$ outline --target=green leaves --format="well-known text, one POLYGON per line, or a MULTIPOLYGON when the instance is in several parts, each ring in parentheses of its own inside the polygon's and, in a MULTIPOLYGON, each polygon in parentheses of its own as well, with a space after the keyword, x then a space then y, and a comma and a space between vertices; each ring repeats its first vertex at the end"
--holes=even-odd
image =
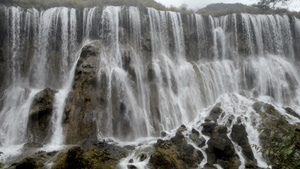
POLYGON ((291 125, 285 128, 279 128, 269 132, 269 135, 271 139, 271 143, 267 144, 266 144, 264 148, 260 148, 260 147, 256 145, 252 145, 255 149, 255 150, 260 152, 264 154, 270 158, 271 160, 271 164, 274 168, 291 169, 295 169, 300 168, 300 146, 296 146, 299 144, 300 140, 300 133, 296 127, 296 126, 291 125))

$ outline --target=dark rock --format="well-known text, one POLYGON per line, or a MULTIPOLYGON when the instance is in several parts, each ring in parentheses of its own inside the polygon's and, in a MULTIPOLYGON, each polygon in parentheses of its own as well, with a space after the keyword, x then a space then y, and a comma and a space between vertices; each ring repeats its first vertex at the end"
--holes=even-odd
POLYGON ((211 134, 211 138, 208 140, 207 145, 208 143, 208 147, 206 150, 207 155, 209 164, 213 164, 217 163, 221 165, 224 168, 238 168, 239 166, 239 160, 237 155, 235 152, 234 147, 227 135, 227 128, 224 126, 215 126, 211 134))
POLYGON ((190 135, 189 136, 190 139, 199 147, 203 147, 205 144, 206 140, 204 138, 200 137, 200 134, 197 130, 193 129, 192 130, 192 131, 190 135))
POLYGON ((43 147, 43 145, 39 143, 34 142, 30 142, 28 143, 27 143, 22 147, 27 148, 39 148, 43 147))
POLYGON ((148 155, 144 153, 139 156, 140 160, 141 161, 142 161, 146 160, 148 156, 146 156, 148 155))
POLYGON ((164 131, 162 131, 160 135, 162 136, 160 137, 166 137, 167 135, 168 134, 164 131))
POLYGON ((187 129, 185 125, 181 125, 177 130, 177 132, 180 132, 187 131, 187 129))
POLYGON ((128 165, 128 167, 127 165, 128 169, 137 169, 137 167, 133 165, 128 165))
POLYGON ((218 125, 215 123, 204 123, 200 125, 203 127, 202 132, 202 134, 209 136, 211 136, 211 135, 213 131, 213 129, 218 125))
POLYGON ((131 159, 130 158, 129 163, 133 163, 133 159, 131 159))
POLYGON ((285 107, 287 108, 284 108, 286 112, 287 113, 299 119, 300 119, 300 115, 291 108, 289 107, 285 107))
POLYGON ((218 169, 216 167, 211 164, 207 163, 204 165, 204 169, 218 169))
POLYGON ((54 96, 57 91, 55 91, 49 88, 47 88, 36 94, 31 105, 28 119, 27 128, 27 135, 28 141, 34 143, 43 144, 47 142, 50 138, 52 126, 51 121, 53 110, 53 108, 54 96))
POLYGON ((58 156, 56 161, 53 167, 53 169, 68 169, 75 168, 73 169, 86 168, 100 168, 111 169, 116 168, 120 159, 126 157, 124 156, 128 155, 128 151, 124 148, 117 146, 113 144, 109 144, 105 142, 101 142, 94 146, 91 147, 85 152, 83 148, 79 147, 73 147, 69 149, 66 153, 62 153, 58 156))
POLYGON ((212 117, 208 116, 204 118, 206 119, 203 121, 208 122, 209 122, 213 120, 212 117))
POLYGON ((238 144, 238 145, 242 147, 242 151, 244 155, 245 156, 247 161, 251 161, 255 163, 256 165, 256 159, 255 159, 250 145, 248 139, 246 129, 244 125, 240 124, 239 125, 235 124, 234 126, 233 124, 231 135, 232 140, 238 144))
POLYGON ((16 169, 39 169, 43 167, 43 165, 39 163, 38 163, 32 158, 25 158, 25 159, 20 162, 20 163, 16 165, 16 169))
POLYGON ((66 139, 66 144, 85 144, 88 146, 90 145, 89 140, 97 140, 97 130, 95 118, 97 112, 99 112, 99 107, 100 105, 97 98, 103 98, 97 94, 101 94, 97 90, 97 82, 99 66, 99 59, 98 55, 101 45, 99 41, 95 41, 90 44, 84 47, 81 52, 80 58, 77 63, 76 67, 74 80, 72 88, 66 100, 66 104, 64 112, 63 122, 66 139))
POLYGON ((221 107, 221 104, 219 103, 215 105, 211 111, 209 116, 213 119, 213 121, 217 122, 217 121, 219 117, 223 111, 220 107, 221 107))
POLYGON ((189 145, 184 137, 181 132, 177 132, 175 137, 171 138, 171 140, 166 140, 166 141, 159 139, 156 144, 154 144, 155 149, 155 153, 151 155, 150 161, 150 165, 154 167, 155 168, 192 168, 197 167, 197 166, 203 159, 203 154, 199 151, 195 149, 192 145, 189 145))

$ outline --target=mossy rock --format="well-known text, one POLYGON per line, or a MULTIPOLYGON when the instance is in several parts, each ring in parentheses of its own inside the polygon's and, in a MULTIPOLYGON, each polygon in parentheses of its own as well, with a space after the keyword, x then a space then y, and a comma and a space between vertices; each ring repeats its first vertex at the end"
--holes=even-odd
POLYGON ((164 141, 166 142, 158 142, 159 146, 156 148, 156 152, 155 153, 151 155, 150 162, 154 167, 158 169, 168 168, 172 169, 173 168, 181 169, 186 167, 184 165, 179 159, 177 155, 178 150, 176 146, 174 145, 169 141, 164 141))
MULTIPOLYGON (((28 158, 30 157, 26 158, 20 162, 20 163, 16 165, 16 169, 40 169, 44 166, 40 163, 38 163, 32 158, 28 158)), ((2 169, 2 166, 1 167, 2 169)))

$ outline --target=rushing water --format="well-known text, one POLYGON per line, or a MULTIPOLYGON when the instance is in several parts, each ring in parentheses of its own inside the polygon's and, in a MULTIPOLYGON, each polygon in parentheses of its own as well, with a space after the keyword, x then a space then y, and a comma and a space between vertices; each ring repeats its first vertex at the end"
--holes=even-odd
MULTIPOLYGON (((163 11, 158 11, 152 8, 142 11, 135 7, 119 7, 107 6, 103 10, 96 8, 87 8, 80 10, 61 7, 40 11, 33 9, 24 9, 16 7, 4 7, 5 21, 2 26, 7 27, 5 42, 8 46, 3 48, 3 55, 7 62, 5 68, 2 73, 6 74, 3 84, 5 88, 1 97, 0 118, 0 151, 9 156, 8 147, 19 147, 27 142, 26 130, 30 107, 35 95, 40 91, 48 87, 57 90, 53 107, 54 111, 52 119, 53 127, 50 142, 46 143, 49 149, 64 144, 62 121, 64 111, 65 101, 74 81, 74 74, 82 47, 92 40, 98 40, 102 43, 99 59, 98 81, 101 88, 98 92, 105 92, 108 105, 100 109, 96 117, 97 124, 98 138, 111 137, 118 140, 131 141, 145 137, 158 136, 160 131, 169 131, 184 123, 195 127, 208 113, 204 109, 218 102, 222 103, 223 108, 228 115, 222 116, 227 119, 230 114, 247 116, 250 120, 254 118, 251 109, 254 97, 258 96, 272 98, 274 103, 281 106, 290 106, 297 109, 299 102, 299 74, 297 68, 298 55, 300 42, 300 20, 286 15, 266 15, 234 14, 218 17, 195 15, 189 16, 188 22, 180 13, 163 11), (243 90, 249 93, 246 97, 236 94, 243 90), (123 116, 119 116, 120 107, 124 108, 123 116), (192 50, 195 56, 190 56, 192 50)), ((249 135, 250 144, 258 144, 258 127, 244 117, 243 122, 249 135)), ((260 157, 257 163, 261 166, 266 166, 260 157)), ((219 124, 225 123, 226 119, 220 119, 219 124)), ((126 166, 126 158, 120 164, 126 166)), ((236 152, 240 152, 239 147, 235 145, 236 152)), ((147 162, 138 164, 142 168, 147 162)))

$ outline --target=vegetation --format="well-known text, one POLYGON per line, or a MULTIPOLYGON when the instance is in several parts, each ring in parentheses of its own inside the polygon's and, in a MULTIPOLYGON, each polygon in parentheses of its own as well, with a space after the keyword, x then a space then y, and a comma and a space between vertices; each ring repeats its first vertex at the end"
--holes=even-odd
POLYGON ((218 3, 216 4, 212 4, 207 6, 207 7, 196 11, 197 14, 205 15, 220 16, 221 16, 234 13, 241 13, 260 14, 277 14, 281 15, 286 14, 298 17, 299 19, 300 17, 300 13, 298 12, 291 12, 286 9, 281 8, 271 9, 273 8, 263 9, 256 6, 258 5, 248 6, 238 3, 234 4, 230 4, 218 3))
POLYGON ((285 3, 291 0, 260 0, 260 2, 258 2, 255 6, 263 10, 268 10, 272 8, 273 9, 274 9, 276 4, 280 2, 285 3))
POLYGON ((289 127, 283 128, 279 128, 275 131, 271 131, 270 134, 271 143, 267 144, 265 148, 261 148, 256 145, 253 145, 256 149, 257 150, 267 156, 270 157, 271 161, 269 165, 272 165, 274 169, 296 169, 300 168, 300 129, 296 128, 295 127, 295 126, 290 125, 289 127))

